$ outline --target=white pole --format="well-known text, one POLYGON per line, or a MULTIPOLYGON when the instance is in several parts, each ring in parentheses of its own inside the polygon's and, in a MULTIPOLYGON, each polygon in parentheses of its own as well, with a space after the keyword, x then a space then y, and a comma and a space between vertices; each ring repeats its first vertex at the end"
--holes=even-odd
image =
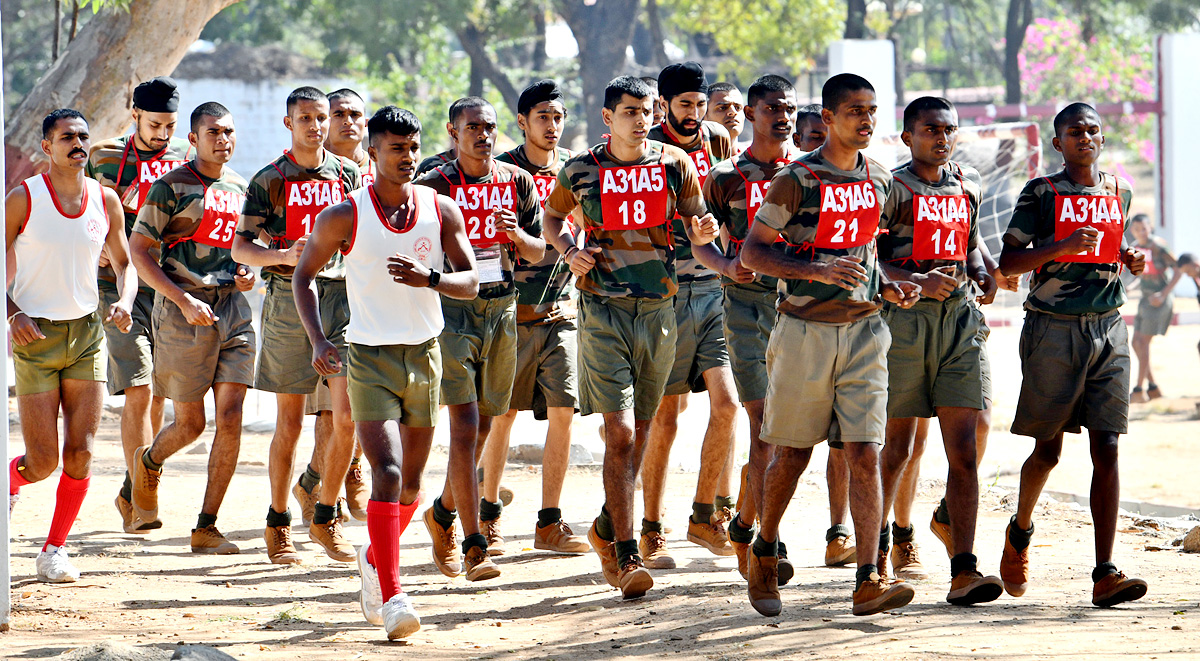
MULTIPOLYGON (((0 542, 3 546, 3 551, 0 555, 0 582, 3 588, 0 592, 0 631, 8 631, 11 609, 10 535, 9 528, 9 517, 7 511, 0 519, 0 542)), ((0 480, 1 493, 7 495, 9 487, 8 452, 9 430, 7 400, 7 360, 0 360, 0 387, 4 388, 6 405, 0 423, 0 480)), ((0 85, 0 136, 4 135, 4 112, 3 85, 0 85)), ((7 315, 0 315, 6 319, 0 323, 0 338, 7 338, 8 332, 7 315)), ((6 259, 0 259, 0 283, 6 282, 6 259)), ((5 172, 4 150, 0 148, 0 174, 5 172)), ((0 227, 4 226, 4 205, 0 203, 0 227)), ((3 71, 2 37, 0 37, 0 71, 3 71)))

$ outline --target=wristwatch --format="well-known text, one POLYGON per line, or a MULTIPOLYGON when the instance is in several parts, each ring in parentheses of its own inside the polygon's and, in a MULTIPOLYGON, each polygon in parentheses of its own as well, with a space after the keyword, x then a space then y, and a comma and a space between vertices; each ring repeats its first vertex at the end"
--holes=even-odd
POLYGON ((429 274, 427 287, 432 288, 436 288, 440 281, 442 273, 435 269, 431 269, 429 274))

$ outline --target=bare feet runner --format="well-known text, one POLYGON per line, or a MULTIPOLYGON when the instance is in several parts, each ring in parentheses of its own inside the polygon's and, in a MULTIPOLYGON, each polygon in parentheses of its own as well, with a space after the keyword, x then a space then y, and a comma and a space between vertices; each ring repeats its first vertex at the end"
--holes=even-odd
MULTIPOLYGON (((547 244, 544 257, 536 263, 520 262, 514 269, 517 298, 517 340, 516 373, 509 411, 494 419, 481 459, 484 476, 481 511, 490 554, 503 553, 503 538, 500 533, 501 481, 506 463, 512 426, 519 411, 532 411, 536 419, 549 421, 542 461, 542 500, 534 533, 533 548, 562 553, 585 553, 590 549, 585 539, 575 534, 562 517, 560 499, 569 463, 572 424, 577 407, 576 309, 571 294, 573 276, 558 250, 547 244)), ((498 161, 517 165, 533 176, 543 207, 570 152, 558 146, 568 115, 560 88, 553 80, 539 80, 526 87, 519 96, 517 121, 525 137, 523 144, 497 157, 498 161)))
POLYGON ((15 255, 16 268, 7 302, 8 324, 11 332, 18 410, 26 452, 9 463, 9 517, 22 486, 48 478, 59 465, 59 412, 61 408, 65 429, 61 453, 62 467, 49 534, 35 562, 37 580, 55 583, 78 581, 81 572, 69 561, 64 545, 89 488, 93 441, 100 421, 105 373, 101 362, 102 323, 109 323, 121 333, 129 333, 133 323, 131 312, 138 286, 136 269, 129 263, 122 205, 117 194, 84 175, 90 143, 89 127, 81 113, 72 109, 57 109, 43 119, 41 148, 49 163, 49 172, 26 179, 5 198, 6 249, 15 255), (118 298, 102 308, 94 273, 99 266, 102 249, 108 252, 118 298))
MULTIPOLYGON (((321 464, 328 474, 340 476, 351 459, 353 431, 344 371, 319 376, 311 364, 312 347, 304 333, 293 298, 292 274, 319 213, 327 207, 342 202, 348 193, 360 187, 360 172, 354 163, 323 148, 330 127, 329 103, 324 93, 312 87, 300 87, 288 96, 284 124, 291 134, 291 148, 252 178, 232 246, 232 255, 238 262, 261 267, 267 290, 262 313, 262 345, 255 377, 255 388, 276 393, 277 421, 270 448, 269 471, 272 496, 264 531, 268 557, 274 564, 294 564, 302 561, 291 539, 291 513, 288 505, 296 448, 305 411, 306 397, 313 393, 322 377, 329 384, 333 403, 333 429, 321 464)), ((345 268, 338 253, 334 255, 315 278, 326 337, 343 349, 349 314, 345 285, 345 268)), ((335 508, 341 481, 340 477, 321 490, 308 534, 334 561, 353 562, 354 548, 344 536, 335 508)))
POLYGON ((610 139, 568 160, 546 205, 547 238, 568 262, 580 289, 579 330, 580 407, 583 414, 603 413, 606 447, 603 472, 606 503, 588 533, 589 541, 599 557, 605 579, 627 599, 642 597, 654 584, 644 565, 633 535, 633 486, 652 421, 668 380, 676 345, 676 326, 672 298, 677 289, 671 219, 682 214, 690 242, 696 246, 711 243, 719 233, 714 219, 706 214, 694 165, 683 150, 647 139, 655 100, 652 90, 638 78, 623 75, 608 83, 601 117, 610 131, 610 139), (584 241, 580 244, 566 218, 579 209, 584 241))
POLYGON ((207 101, 191 113, 189 140, 197 157, 161 177, 151 187, 129 240, 132 259, 143 279, 155 289, 154 340, 158 351, 153 373, 155 394, 173 400, 174 421, 163 429, 149 448, 135 450, 134 507, 146 520, 157 520, 157 502, 141 502, 140 494, 156 494, 164 461, 199 438, 206 428, 205 393, 213 390, 216 430, 209 452, 208 480, 196 527, 192 530, 190 544, 193 553, 235 554, 240 550, 216 528, 217 514, 237 465, 242 429, 242 409, 247 389, 253 382, 256 339, 250 306, 243 293, 253 288, 254 272, 231 259, 230 249, 248 183, 227 165, 233 155, 236 139, 233 116, 223 105, 207 101))
MULTIPOLYGON (((138 212, 147 198, 151 185, 161 176, 191 159, 194 153, 187 141, 174 137, 178 118, 179 95, 174 79, 163 76, 138 84, 133 93, 133 132, 129 135, 99 142, 92 147, 87 174, 118 194, 123 208, 127 237, 132 233, 138 212)), ((134 453, 139 448, 148 447, 160 431, 163 422, 164 398, 151 393, 153 340, 152 315, 155 293, 148 283, 142 282, 132 308, 133 328, 125 334, 111 324, 105 324, 109 395, 125 395, 121 418, 121 439, 127 467, 125 479, 115 502, 125 533, 144 534, 163 525, 158 519, 144 520, 137 517, 131 504, 132 488, 131 475, 135 468, 134 453)), ((113 271, 108 265, 108 257, 102 254, 99 275, 99 288, 104 303, 109 306, 118 299, 113 271)))
POLYGON ((815 445, 829 437, 831 424, 836 419, 850 469, 850 506, 858 542, 858 563, 852 613, 866 615, 907 605, 915 593, 909 584, 884 582, 875 566, 876 541, 883 510, 878 458, 886 423, 888 327, 878 313, 884 300, 908 308, 918 299, 919 287, 908 281, 890 281, 878 266, 875 241, 879 227, 881 207, 893 182, 890 171, 860 153, 870 144, 877 109, 875 91, 867 80, 850 73, 831 77, 822 88, 823 120, 830 130, 823 147, 789 164, 774 178, 743 246, 742 260, 751 270, 783 279, 778 310, 780 314, 767 349, 768 382, 761 439, 776 446, 774 458, 766 470, 761 508, 761 527, 748 558, 748 591, 751 604, 762 615, 775 616, 783 609, 778 584, 777 536, 779 524, 815 445), (784 253, 772 247, 780 236, 788 243, 784 253))
POLYGON ((1132 194, 1129 182, 1099 169, 1098 159, 1105 143, 1100 117, 1092 106, 1073 102, 1054 118, 1053 148, 1064 156, 1063 170, 1028 182, 1020 195, 1006 234, 1000 261, 1004 273, 1019 274, 1033 271, 1021 344, 1022 387, 1011 432, 1036 439, 1034 450, 1022 467, 1018 507, 1006 531, 1000 574, 1009 595, 1022 596, 1028 588, 1034 507, 1061 454, 1064 432, 1078 433, 1087 427, 1093 466, 1090 505, 1094 524, 1097 567, 1092 571, 1094 605, 1106 607, 1141 598, 1149 589, 1145 580, 1125 576, 1112 561, 1119 505, 1118 438, 1128 427, 1130 363, 1127 329, 1118 309, 1127 299, 1119 274, 1123 264, 1134 276, 1142 274, 1145 254, 1124 244, 1124 226, 1132 194))
POLYGON ((513 388, 517 348, 516 311, 517 294, 513 274, 516 261, 539 262, 544 256, 541 207, 534 178, 522 168, 493 159, 493 148, 498 134, 494 107, 481 97, 466 97, 451 104, 450 115, 458 158, 421 176, 417 182, 455 200, 462 212, 479 275, 479 295, 470 300, 442 299, 446 323, 439 340, 443 363, 442 396, 450 415, 450 453, 444 490, 422 517, 431 537, 434 561, 440 572, 452 578, 462 572, 471 582, 499 577, 500 569, 487 558, 492 540, 479 531, 486 529, 503 548, 497 530, 484 524, 500 515, 500 504, 479 501, 476 466, 494 417, 507 413, 513 388), (461 561, 455 542, 455 520, 461 507, 464 536, 461 561))

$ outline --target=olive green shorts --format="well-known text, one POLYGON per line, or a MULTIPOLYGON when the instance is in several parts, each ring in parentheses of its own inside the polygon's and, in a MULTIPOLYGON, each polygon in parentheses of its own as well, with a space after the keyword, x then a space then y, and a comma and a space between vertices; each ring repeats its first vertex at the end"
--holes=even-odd
POLYGON ((435 427, 438 417, 440 386, 442 379, 442 357, 436 337, 418 345, 396 345, 374 346, 350 343, 348 351, 350 365, 347 385, 352 419, 357 422, 396 420, 408 427, 435 427))
POLYGON ((101 319, 103 314, 98 310, 91 314, 75 320, 59 321, 31 317, 45 337, 24 346, 12 345, 17 396, 28 395, 57 390, 64 379, 101 382, 106 379, 100 348, 104 336, 101 319))
POLYGON ((536 420, 547 419, 547 408, 554 407, 577 409, 577 327, 574 319, 558 319, 549 323, 531 324, 517 324, 517 339, 516 372, 509 409, 533 411, 536 420))
MULTIPOLYGON (((986 321, 986 317, 980 309, 980 313, 982 322, 980 327, 978 336, 981 349, 980 352, 980 372, 985 408, 990 408, 992 401, 992 385, 990 361, 987 345, 991 330, 986 321)), ((975 306, 977 310, 979 306, 975 306)))
MULTIPOLYGON (((103 322, 103 329, 106 340, 106 350, 108 357, 108 368, 107 388, 110 395, 122 395, 127 388, 152 384, 153 349, 152 316, 154 301, 154 290, 140 288, 131 309, 132 325, 128 333, 122 333, 113 321, 103 322)), ((107 316, 107 309, 120 299, 114 284, 99 280, 99 290, 101 298, 100 318, 107 316)))
MULTIPOLYGON (((313 394, 320 379, 312 364, 312 347, 297 313, 293 296, 291 279, 273 275, 266 275, 267 294, 264 299, 261 327, 262 341, 254 384, 255 389, 284 394, 313 394)), ((345 333, 349 319, 349 309, 344 280, 317 279, 319 309, 324 332, 343 357, 343 370, 333 377, 345 377, 346 352, 345 333)))
POLYGON ((1040 439, 1050 439, 1063 432, 1079 433, 1084 426, 1090 431, 1127 432, 1131 364, 1127 328, 1117 309, 1103 314, 1055 315, 1034 311, 1027 312, 1020 339, 1020 351, 1023 378, 1017 409, 1011 429, 1012 433, 1040 439))
POLYGON ((718 278, 681 284, 673 302, 676 316, 677 340, 674 361, 665 391, 666 395, 682 395, 691 392, 702 392, 707 390, 703 375, 709 369, 730 366, 730 360, 724 334, 722 287, 718 278))
POLYGON ((829 324, 802 320, 788 315, 780 315, 771 337, 767 352, 768 386, 761 439, 771 444, 797 448, 810 448, 829 438, 832 424, 836 418, 838 435, 842 444, 860 442, 883 443, 886 424, 888 375, 887 354, 891 340, 887 324, 878 313, 849 324, 829 324))
POLYGON ((921 299, 908 310, 887 304, 882 313, 893 339, 887 356, 889 376, 887 416, 895 419, 932 417, 937 407, 955 407, 982 410, 990 396, 984 389, 981 354, 983 350, 980 334, 984 325, 982 313, 961 292, 945 300, 921 299))
POLYGON ((231 287, 225 288, 188 292, 194 297, 210 306, 218 319, 212 326, 190 325, 177 305, 160 294, 156 294, 152 321, 155 345, 157 352, 153 373, 153 394, 181 402, 201 402, 206 392, 216 383, 253 384, 256 339, 249 302, 242 293, 231 287))
POLYGON ((636 421, 652 420, 663 397, 675 353, 677 331, 675 313, 671 299, 607 297, 581 292, 579 304, 579 396, 581 413, 585 415, 633 410, 636 421))
POLYGON ((1173 318, 1173 307, 1174 299, 1173 295, 1168 295, 1162 305, 1157 307, 1150 304, 1149 295, 1144 292, 1138 306, 1134 324, 1134 331, 1142 335, 1153 336, 1166 334, 1173 318))
POLYGON ((444 405, 460 405, 478 401, 479 415, 498 416, 508 412, 515 376, 517 341, 516 320, 516 294, 491 299, 477 298, 466 302, 442 297, 442 307, 445 325, 439 339, 442 361, 441 400, 444 405))
POLYGON ((766 364, 766 350, 777 315, 775 307, 778 295, 775 291, 755 291, 732 284, 724 286, 724 327, 731 369, 740 402, 747 402, 765 399, 768 383, 766 364))

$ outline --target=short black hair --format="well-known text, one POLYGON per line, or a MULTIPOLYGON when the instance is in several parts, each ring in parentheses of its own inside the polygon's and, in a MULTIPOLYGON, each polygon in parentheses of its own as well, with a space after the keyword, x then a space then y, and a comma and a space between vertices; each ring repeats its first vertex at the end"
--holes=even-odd
POLYGON ((606 87, 604 101, 604 107, 610 110, 615 110, 622 97, 628 95, 640 100, 649 97, 657 97, 657 92, 652 89, 640 78, 628 75, 613 78, 606 87))
POLYGON ((1183 253, 1178 256, 1176 261, 1178 267, 1181 267, 1197 263, 1195 256, 1191 253, 1183 253))
POLYGON ((647 84, 656 96, 657 95, 658 89, 658 82, 656 77, 650 76, 644 76, 639 79, 647 84))
POLYGON ((1100 118, 1098 111, 1091 105, 1081 102, 1077 102, 1067 105, 1054 116, 1053 125, 1055 136, 1060 136, 1062 128, 1072 119, 1090 112, 1100 118))
POLYGON ((190 116, 190 131, 197 134, 202 117, 212 117, 216 119, 222 118, 231 114, 227 108, 218 102, 210 101, 200 105, 193 110, 190 116))
POLYGON ((400 136, 412 135, 421 133, 421 123, 414 113, 408 110, 400 108, 394 105, 387 105, 377 110, 368 121, 367 126, 369 141, 373 144, 377 138, 382 137, 385 133, 400 136))
POLYGON ((1142 222, 1149 223, 1150 219, 1148 215, 1144 213, 1140 213, 1133 216, 1130 220, 1130 222, 1142 222))
POLYGON ((521 92, 517 106, 517 114, 527 116, 532 109, 539 104, 550 101, 563 101, 563 95, 559 86, 554 80, 542 79, 532 83, 521 92))
POLYGON ((44 119, 42 123, 42 139, 48 139, 57 122, 62 119, 80 119, 87 123, 86 119, 82 113, 72 108, 59 108, 49 113, 44 119))
POLYGON ((294 89, 288 96, 286 103, 287 112, 289 116, 297 104, 302 101, 324 101, 328 102, 328 100, 322 91, 312 86, 305 86, 294 89))
POLYGON ((905 108, 903 115, 903 130, 908 132, 912 130, 921 113, 927 111, 945 110, 954 111, 955 107, 950 101, 942 97, 922 96, 909 103, 905 108))
POLYGON ((448 113, 448 121, 453 126, 462 113, 469 109, 478 108, 493 108, 491 103, 479 96, 469 96, 467 97, 459 98, 450 105, 448 113))
POLYGON ((795 122, 798 129, 801 122, 810 118, 816 118, 819 122, 821 119, 822 104, 811 103, 800 107, 796 113, 795 122))
POLYGON ((748 89, 747 94, 747 105, 753 106, 760 100, 769 93, 774 92, 780 92, 784 93, 795 92, 795 87, 790 81, 781 76, 773 74, 768 74, 760 77, 753 82, 748 89))
POLYGON ((349 88, 342 88, 327 94, 327 101, 331 104, 335 101, 345 98, 351 98, 356 99, 365 104, 365 100, 355 91, 349 88))
POLYGON ((708 85, 707 94, 710 99, 714 93, 734 91, 739 89, 733 84, 725 81, 721 81, 708 85))
POLYGON ((834 113, 851 93, 863 90, 876 91, 870 82, 861 76, 850 73, 842 73, 833 76, 826 81, 822 88, 822 107, 834 113))

